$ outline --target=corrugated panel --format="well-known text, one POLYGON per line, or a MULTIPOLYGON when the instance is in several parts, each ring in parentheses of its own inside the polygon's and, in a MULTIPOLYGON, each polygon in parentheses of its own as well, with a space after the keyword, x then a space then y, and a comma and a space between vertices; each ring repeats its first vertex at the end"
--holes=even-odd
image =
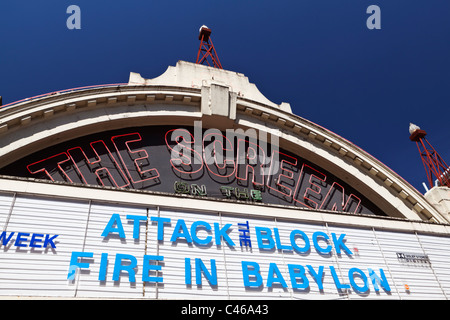
MULTIPOLYGON (((352 228, 329 225, 325 223, 300 223, 273 218, 259 218, 229 215, 212 212, 199 212, 161 208, 146 208, 136 206, 65 200, 18 195, 14 203, 12 194, 0 195, 0 217, 4 224, 8 220, 5 231, 57 235, 55 248, 14 247, 15 235, 7 247, 2 245, 0 251, 0 295, 79 297, 104 297, 176 299, 329 299, 439 299, 448 298, 450 294, 450 237, 400 232, 374 230, 370 228, 352 228), (348 272, 352 268, 359 268, 367 277, 369 267, 379 274, 379 268, 383 269, 391 289, 390 293, 380 287, 380 292, 375 292, 372 282, 368 281, 369 290, 360 293, 352 288, 339 293, 328 266, 334 266, 341 284, 349 284, 348 272), (320 290, 312 275, 306 271, 309 287, 303 290, 294 289, 289 274, 289 265, 311 266, 317 271, 319 267, 324 266, 323 290, 320 290), (320 254, 312 242, 312 235, 319 230, 329 236, 345 234, 345 246, 353 252, 337 254, 335 247, 330 254, 320 254), (183 219, 191 237, 193 222, 202 221, 208 223, 212 230, 198 229, 196 234, 200 240, 210 236, 212 241, 205 246, 195 242, 189 243, 181 237, 175 243, 171 239, 179 219, 183 219), (122 272, 119 281, 112 280, 116 254, 132 255, 138 261, 135 270, 136 281, 130 283, 127 272, 122 272), (162 267, 161 271, 149 275, 163 277, 163 283, 150 282, 142 283, 143 255, 164 256, 164 261, 154 262, 162 267), (260 268, 262 283, 260 287, 244 287, 242 261, 256 262, 260 268), (81 261, 90 263, 89 269, 78 270, 75 280, 67 280, 71 255, 73 251, 93 253, 93 258, 81 261), (217 274, 217 285, 210 284, 203 273, 201 286, 196 284, 195 258, 201 259, 211 273, 211 259, 216 260, 217 274), (268 228, 275 240, 275 227, 279 235, 279 243, 272 249, 259 248, 254 227, 268 228), (310 242, 310 251, 303 253, 297 252, 292 247, 290 235, 293 230, 299 230, 305 233, 310 242), (103 238, 102 233, 114 213, 119 216, 126 236, 122 239, 116 234, 103 238), (223 239, 219 246, 215 243, 214 222, 221 228, 231 223, 228 234, 235 245, 229 245, 223 239), (397 253, 428 255, 431 264, 407 262, 398 259, 397 253), (158 241, 158 224, 150 219, 157 216, 171 219, 170 223, 164 224, 164 240, 158 241), (238 225, 248 222, 251 246, 239 245, 243 227, 238 225), (99 275, 102 252, 108 254, 106 281, 99 281, 99 275), (126 218, 128 214, 144 217, 139 227, 139 239, 133 239, 134 221, 126 218), (287 285, 285 289, 269 271, 271 265, 276 266, 287 285), (190 258, 192 284, 186 284, 186 271, 185 258, 190 258), (268 280, 271 276, 276 279, 273 286, 268 286, 268 280)), ((354 277, 357 286, 363 286, 362 278, 354 277)), ((294 243, 303 247, 304 241, 297 237, 294 243)), ((322 239, 319 245, 327 246, 322 239)), ((331 239, 327 244, 334 245, 331 239)))
MULTIPOLYGON (((88 260, 91 261, 89 272, 83 271, 79 276, 78 282, 74 281, 77 288, 76 297, 117 297, 142 298, 144 294, 142 279, 142 273, 143 257, 145 253, 145 229, 146 221, 141 222, 139 239, 133 239, 133 233, 134 225, 133 220, 127 219, 127 215, 134 215, 147 217, 147 208, 133 208, 129 206, 124 206, 92 203, 90 210, 89 221, 86 235, 84 252, 93 252, 93 259, 88 260), (121 272, 118 281, 113 281, 113 274, 116 258, 116 254, 121 254, 130 255, 136 258, 137 262, 135 277, 135 282, 130 282, 128 272, 121 272), (118 214, 125 233, 125 238, 120 238, 118 233, 115 232, 106 237, 102 237, 103 232, 114 214, 118 214), (101 258, 102 253, 108 253, 108 262, 106 270, 106 281, 98 281, 99 277, 101 258)), ((123 259, 123 265, 128 264, 131 260, 123 259)), ((117 229, 117 223, 112 226, 117 229)))
MULTIPOLYGON (((148 208, 148 218, 146 228, 146 233, 141 235, 142 239, 146 238, 146 250, 145 254, 150 255, 156 256, 160 256, 157 238, 157 232, 155 232, 156 225, 151 221, 151 217, 158 217, 158 212, 157 208, 148 208)), ((144 282, 144 298, 158 299, 158 290, 164 287, 164 283, 157 282, 144 282)), ((163 282, 165 281, 164 272, 165 260, 161 261, 156 261, 151 264, 162 266, 161 267, 161 271, 153 271, 149 273, 150 276, 157 277, 163 277, 163 282)), ((142 227, 141 232, 144 231, 142 227)))
MULTIPOLYGON (((329 226, 328 231, 331 238, 331 233, 335 233, 338 238, 345 233, 345 240, 344 244, 352 253, 351 255, 341 248, 341 255, 337 255, 335 249, 333 253, 335 255, 340 274, 339 276, 343 283, 350 285, 351 288, 346 290, 349 299, 363 299, 369 297, 372 299, 399 299, 393 284, 393 279, 390 274, 389 269, 385 262, 383 255, 379 247, 377 239, 372 229, 339 227, 329 226), (360 292, 351 285, 349 271, 352 268, 357 268, 362 271, 367 278, 368 291, 360 292), (378 284, 379 291, 377 292, 370 278, 369 272, 369 268, 373 270, 377 276, 381 276, 380 268, 382 269, 386 277, 388 283, 391 290, 387 290, 378 284)), ((364 287, 364 282, 360 276, 357 275, 353 277, 357 286, 364 287)))
POLYGON ((424 252, 415 234, 402 233, 398 232, 377 231, 377 237, 386 260, 388 264, 393 278, 394 284, 399 293, 401 299, 443 299, 445 298, 433 273, 432 269, 428 266, 422 264, 410 263, 405 263, 398 260, 397 253, 422 254, 426 256, 427 252, 424 252), (406 284, 409 288, 409 291, 405 286, 406 284))
POLYGON ((418 236, 421 244, 429 258, 431 263, 431 267, 440 284, 441 287, 445 294, 448 300, 450 297, 450 239, 449 237, 432 236, 428 235, 419 235, 418 236))
MULTIPOLYGON (((295 250, 277 250, 278 253, 283 255, 283 259, 286 265, 293 264, 302 265, 307 270, 309 264, 317 273, 320 267, 324 266, 324 276, 322 282, 323 289, 319 290, 319 285, 309 271, 305 272, 309 282, 309 286, 306 290, 294 289, 291 284, 289 274, 287 275, 288 283, 288 287, 291 289, 293 298, 300 299, 321 299, 325 298, 330 299, 338 299, 343 298, 336 289, 328 268, 329 265, 335 265, 335 259, 333 254, 323 254, 318 251, 313 244, 312 238, 315 232, 320 232, 327 233, 325 226, 321 225, 299 223, 285 222, 277 220, 276 224, 279 230, 280 242, 283 245, 291 245, 290 240, 290 235, 292 231, 297 230, 303 231, 307 236, 310 246, 309 252, 303 253, 299 253, 295 250)), ((299 238, 294 242, 300 247, 305 246, 305 241, 299 238)), ((322 247, 326 247, 327 243, 323 240, 318 241, 322 247)))
POLYGON ((0 226, 1 230, 4 230, 6 222, 10 213, 10 211, 14 197, 14 195, 12 194, 8 194, 4 193, 6 194, 0 194, 0 226))
POLYGON ((235 247, 223 246, 226 260, 229 291, 231 298, 236 299, 248 299, 267 298, 271 297, 272 299, 281 298, 285 299, 290 298, 290 293, 288 289, 283 288, 277 284, 270 288, 267 287, 267 278, 270 262, 276 263, 282 273, 284 278, 286 278, 286 271, 283 264, 282 256, 275 253, 276 250, 259 249, 255 232, 255 226, 273 229, 276 225, 273 219, 248 219, 228 216, 224 215, 221 219, 222 226, 228 224, 232 225, 230 236, 235 244, 235 247), (242 261, 258 262, 263 282, 262 286, 258 287, 245 287, 244 284, 242 268, 242 261), (249 221, 250 236, 252 248, 243 245, 241 248, 239 237, 240 233, 238 223, 244 224, 249 221))
POLYGON ((58 235, 54 242, 56 247, 39 248, 21 247, 14 246, 11 241, 6 247, 2 246, 0 265, 0 295, 43 296, 74 296, 74 289, 69 286, 66 279, 71 252, 81 250, 83 242, 88 209, 88 203, 79 201, 60 201, 53 199, 38 198, 26 196, 18 196, 13 207, 13 211, 6 229, 7 232, 16 232, 11 240, 15 240, 18 232, 30 233, 29 241, 32 233, 58 235))
MULTIPOLYGON (((171 223, 165 224, 164 231, 164 240, 158 242, 159 255, 164 257, 164 264, 163 271, 164 283, 162 288, 158 290, 158 299, 227 299, 227 280, 225 276, 225 265, 223 253, 221 246, 216 246, 214 242, 214 224, 219 222, 218 214, 208 215, 191 212, 181 212, 173 210, 160 209, 160 217, 171 219, 171 223), (170 241, 172 235, 176 228, 178 219, 183 219, 190 233, 191 229, 192 223, 196 221, 204 221, 208 223, 212 229, 210 233, 200 227, 197 234, 200 239, 205 239, 209 234, 212 238, 210 245, 199 245, 194 242, 189 243, 181 237, 175 242, 170 241), (196 285, 196 278, 195 259, 200 258, 211 274, 211 259, 216 260, 217 276, 217 285, 211 285, 202 274, 201 285, 196 285), (185 258, 190 258, 191 270, 191 285, 187 285, 185 279, 185 258)), ((157 226, 154 222, 149 228, 149 232, 156 236, 157 233, 157 226)))

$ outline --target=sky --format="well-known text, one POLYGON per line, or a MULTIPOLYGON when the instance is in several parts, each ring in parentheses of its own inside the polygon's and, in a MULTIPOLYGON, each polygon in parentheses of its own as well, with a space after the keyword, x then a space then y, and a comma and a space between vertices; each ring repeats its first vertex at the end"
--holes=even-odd
POLYGON ((244 73, 268 99, 278 104, 288 101, 294 113, 332 131, 355 144, 388 166, 422 193, 426 175, 416 145, 409 140, 408 123, 413 122, 428 132, 427 138, 450 166, 450 1, 442 0, 389 1, 361 0, 229 0, 225 1, 97 0, 0 1, 0 92, 4 104, 40 94, 82 86, 128 82, 129 72, 138 72, 145 78, 157 77, 179 60, 195 62, 199 44, 198 31, 202 24, 212 29, 212 39, 224 69, 244 73), (71 15, 65 12, 70 5, 78 5, 81 11, 81 29, 67 29, 66 22, 71 15), (371 4, 380 7, 381 29, 369 29, 366 23, 371 14, 366 12, 371 4))

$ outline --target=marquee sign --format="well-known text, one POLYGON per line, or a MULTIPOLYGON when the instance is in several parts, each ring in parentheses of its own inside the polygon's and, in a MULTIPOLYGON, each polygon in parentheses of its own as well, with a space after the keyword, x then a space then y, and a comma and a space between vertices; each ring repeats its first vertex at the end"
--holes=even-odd
POLYGON ((0 296, 109 297, 163 299, 261 299, 290 298, 313 299, 360 298, 403 299, 445 298, 449 293, 445 284, 449 282, 448 262, 450 255, 450 239, 448 235, 430 234, 362 227, 347 227, 325 222, 308 222, 277 217, 267 217, 206 211, 195 211, 185 208, 172 208, 114 203, 110 200, 104 201, 71 198, 54 198, 49 195, 35 196, 19 193, 0 193, 0 222, 3 230, 0 234, 0 296))
POLYGON ((186 194, 203 197, 288 205, 309 208, 369 214, 384 215, 376 206, 356 190, 321 167, 304 159, 299 155, 280 149, 275 145, 240 134, 231 135, 215 130, 204 130, 199 133, 193 127, 185 128, 155 126, 123 129, 86 136, 45 149, 24 158, 0 170, 1 174, 29 177, 74 183, 158 191, 175 194, 186 194))
MULTIPOLYGON (((345 276, 346 283, 342 283, 334 265, 315 267, 311 265, 293 264, 287 264, 288 276, 284 275, 277 263, 271 261, 267 274, 262 274, 260 266, 261 262, 251 261, 251 251, 248 255, 247 259, 240 262, 242 275, 242 284, 246 289, 258 288, 262 286, 269 288, 278 287, 285 288, 289 287, 299 290, 309 290, 310 282, 314 282, 318 289, 324 291, 323 283, 325 275, 332 278, 335 286, 338 291, 351 289, 360 293, 368 292, 371 286, 376 293, 381 289, 390 294, 391 289, 383 268, 376 270, 370 267, 366 270, 356 267, 350 268, 345 276)), ((123 226, 125 219, 118 214, 112 214, 100 235, 105 239, 114 235, 118 241, 129 239, 139 240, 141 224, 151 221, 155 224, 157 233, 154 237, 159 241, 164 241, 165 233, 170 233, 169 245, 176 246, 179 242, 206 248, 213 246, 227 246, 233 250, 238 246, 232 239, 233 223, 228 223, 222 226, 217 222, 210 223, 200 220, 196 220, 189 225, 184 219, 177 219, 172 229, 166 226, 172 222, 172 218, 155 216, 149 217, 142 215, 126 215, 126 219, 133 225, 133 233, 127 235, 123 226)), ((289 230, 287 235, 280 235, 280 229, 257 226, 248 229, 249 221, 245 222, 247 233, 254 233, 256 237, 257 250, 271 252, 274 248, 299 255, 310 255, 313 251, 320 255, 329 255, 334 251, 338 256, 345 255, 350 257, 354 254, 346 244, 346 234, 342 233, 338 234, 333 232, 330 237, 326 232, 315 230, 310 237, 300 229, 289 230), (281 239, 289 237, 289 242, 282 243, 281 239)), ((112 281, 119 281, 121 274, 125 274, 129 282, 139 281, 153 283, 164 283, 164 277, 159 275, 164 273, 162 265, 157 262, 164 261, 164 255, 145 255, 140 259, 142 272, 141 279, 137 279, 138 260, 136 256, 129 254, 118 253, 112 258, 105 252, 100 254, 98 270, 98 281, 106 281, 109 266, 113 266, 112 281), (109 259, 113 260, 108 266, 109 259)), ((184 276, 184 285, 191 286, 194 282, 198 286, 202 286, 206 282, 213 287, 218 287, 218 268, 216 259, 208 259, 184 257, 184 267, 180 271, 184 276)), ((80 262, 84 258, 92 258, 100 253, 73 251, 71 255, 67 278, 74 281, 77 269, 91 269, 91 262, 80 262)), ((241 234, 239 244, 241 248, 251 248, 251 236, 241 234)))

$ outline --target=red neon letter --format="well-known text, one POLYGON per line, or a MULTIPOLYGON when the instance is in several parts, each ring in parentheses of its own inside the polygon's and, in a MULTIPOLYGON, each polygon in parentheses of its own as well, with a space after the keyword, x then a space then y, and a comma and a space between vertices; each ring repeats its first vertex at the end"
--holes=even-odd
POLYGON ((248 171, 251 170, 252 174, 252 183, 256 185, 264 185, 264 160, 266 159, 264 150, 258 145, 252 142, 242 139, 238 139, 237 153, 237 159, 236 178, 241 180, 248 181, 248 171), (257 179, 259 181, 254 181, 257 179))
POLYGON ((320 208, 325 209, 336 211, 343 211, 355 213, 358 209, 361 202, 361 200, 352 193, 345 202, 345 195, 344 188, 340 185, 338 183, 334 182, 331 187, 326 196, 320 208))
POLYGON ((295 183, 293 171, 286 167, 284 167, 288 165, 293 166, 297 166, 297 159, 286 154, 277 151, 273 151, 272 155, 271 164, 267 181, 267 187, 288 198, 287 201, 291 201, 291 198, 293 194, 293 189, 285 185, 291 185, 294 187, 295 183), (274 163, 275 156, 275 152, 279 153, 278 154, 278 160, 282 157, 286 158, 290 161, 284 160, 278 161, 274 163), (274 182, 275 187, 271 186, 274 182), (283 182, 285 183, 284 185, 280 184, 283 182))
POLYGON ((142 141, 140 134, 136 132, 136 133, 125 134, 111 137, 111 140, 114 145, 118 155, 129 177, 133 183, 137 183, 149 180, 157 179, 159 176, 159 172, 155 168, 144 170, 141 168, 149 165, 148 154, 146 150, 142 149, 137 150, 133 151, 130 147, 130 143, 142 141), (136 169, 137 170, 130 170, 127 164, 131 163, 132 160, 136 169))
POLYGON ((66 166, 68 161, 72 165, 71 159, 69 157, 65 152, 60 153, 47 158, 31 164, 27 166, 28 171, 32 174, 43 173, 52 181, 66 181, 73 182, 66 171, 63 169, 62 164, 66 164, 66 166))
POLYGON ((82 177, 84 183, 89 184, 97 184, 99 183, 105 187, 105 181, 109 181, 108 185, 123 188, 130 185, 129 181, 112 154, 106 145, 104 141, 100 140, 99 141, 91 142, 90 145, 93 152, 89 152, 91 156, 87 156, 81 147, 75 147, 68 150, 67 151, 82 177), (77 165, 79 161, 83 161, 85 165, 77 165), (98 180, 92 179, 94 173, 98 180), (92 158, 96 159, 91 161, 92 158))
POLYGON ((297 184, 294 200, 299 203, 308 207, 315 209, 319 207, 318 203, 320 203, 322 197, 321 193, 322 187, 326 187, 325 186, 326 175, 308 165, 304 164, 301 171, 297 184), (296 199, 297 195, 302 195, 301 201, 296 199))

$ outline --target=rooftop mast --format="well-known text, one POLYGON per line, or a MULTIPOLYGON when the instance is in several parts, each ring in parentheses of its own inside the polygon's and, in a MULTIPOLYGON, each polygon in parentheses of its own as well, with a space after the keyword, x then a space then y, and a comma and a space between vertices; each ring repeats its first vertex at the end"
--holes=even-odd
POLYGON ((210 66, 221 69, 223 69, 211 39, 210 36, 212 31, 207 26, 203 25, 199 31, 199 35, 200 45, 197 56, 196 64, 203 64, 206 62, 210 66))
POLYGON ((410 124, 409 130, 410 134, 410 140, 416 142, 427 176, 430 188, 434 187, 434 180, 437 179, 439 186, 445 186, 450 188, 450 168, 429 142, 427 141, 425 137, 427 133, 419 127, 411 123, 410 124))

